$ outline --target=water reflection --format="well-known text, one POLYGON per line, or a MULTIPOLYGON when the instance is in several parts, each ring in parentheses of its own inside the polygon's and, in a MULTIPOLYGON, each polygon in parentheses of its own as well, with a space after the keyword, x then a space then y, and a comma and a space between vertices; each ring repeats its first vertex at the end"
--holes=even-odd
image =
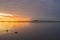
POLYGON ((0 32, 0 39, 4 40, 8 39, 7 40, 11 39, 9 40, 22 40, 20 39, 29 40, 37 40, 37 39, 41 40, 42 39, 43 40, 52 39, 50 40, 55 39, 60 39, 60 23, 35 23, 21 22, 0 22, 0 32), (8 29, 9 31, 8 32, 4 31, 8 29), (1 34, 5 34, 3 35, 1 35, 1 34), (16 36, 16 34, 17 34, 17 35, 16 36))
POLYGON ((10 32, 8 33, 10 33, 16 30, 21 29, 24 27, 26 27, 30 25, 30 23, 26 22, 19 22, 21 23, 17 22, 0 22, 0 35, 3 34, 7 33, 6 32, 6 30, 10 32))

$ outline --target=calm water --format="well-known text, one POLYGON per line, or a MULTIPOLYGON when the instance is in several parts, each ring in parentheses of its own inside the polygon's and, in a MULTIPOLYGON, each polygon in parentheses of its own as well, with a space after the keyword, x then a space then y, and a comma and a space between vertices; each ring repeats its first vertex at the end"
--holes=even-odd
POLYGON ((28 23, 24 23, 20 22, 22 23, 14 22, 9 22, 11 23, 7 22, 0 22, 0 40, 60 40, 60 23, 30 23, 26 22, 28 23), (4 30, 9 30, 9 32, 7 32, 4 30), (18 32, 18 34, 16 34, 13 32, 18 32))

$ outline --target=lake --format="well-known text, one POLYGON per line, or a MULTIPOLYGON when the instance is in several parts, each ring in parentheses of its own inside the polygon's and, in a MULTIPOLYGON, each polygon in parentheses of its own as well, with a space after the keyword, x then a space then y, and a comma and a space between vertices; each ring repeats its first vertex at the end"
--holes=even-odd
POLYGON ((0 40, 60 40, 60 23, 38 23, 24 22, 0 22, 0 40), (5 31, 8 30, 8 32, 5 31), (16 32, 18 33, 15 33, 16 32))

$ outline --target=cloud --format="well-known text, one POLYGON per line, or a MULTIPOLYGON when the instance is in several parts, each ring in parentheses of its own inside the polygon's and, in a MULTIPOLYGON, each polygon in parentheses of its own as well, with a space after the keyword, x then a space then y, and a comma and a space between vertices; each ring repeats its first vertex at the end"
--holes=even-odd
POLYGON ((60 7, 59 3, 60 4, 59 2, 58 4, 59 0, 0 0, 1 4, 0 2, 0 11, 6 12, 4 11, 11 13, 16 14, 21 16, 34 18, 38 18, 51 19, 57 19, 58 18, 59 20, 60 10, 59 12, 60 8, 60 7))

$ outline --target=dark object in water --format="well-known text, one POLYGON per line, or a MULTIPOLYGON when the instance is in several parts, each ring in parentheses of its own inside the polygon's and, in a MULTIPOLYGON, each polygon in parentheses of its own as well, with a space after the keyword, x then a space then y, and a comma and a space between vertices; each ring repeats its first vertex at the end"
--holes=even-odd
POLYGON ((18 34, 18 32, 13 32, 16 34, 18 34))
POLYGON ((8 32, 8 30, 5 31, 8 32))
POLYGON ((31 20, 34 22, 41 22, 38 20, 31 20))

